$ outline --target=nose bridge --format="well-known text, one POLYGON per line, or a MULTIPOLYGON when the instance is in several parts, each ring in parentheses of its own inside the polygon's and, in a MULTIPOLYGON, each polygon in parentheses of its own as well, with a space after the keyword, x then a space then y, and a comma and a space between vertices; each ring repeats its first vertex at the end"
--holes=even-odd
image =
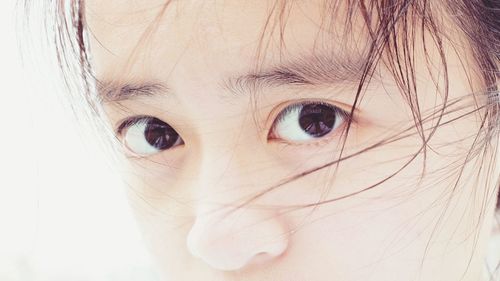
POLYGON ((250 195, 263 191, 255 184, 260 179, 255 179, 255 175, 249 175, 249 170, 253 170, 250 164, 253 160, 259 158, 259 152, 254 149, 254 153, 249 153, 235 148, 211 143, 210 147, 205 146, 199 153, 196 184, 190 188, 193 195, 194 221, 187 238, 187 247, 192 256, 200 259, 214 269, 226 271, 238 270, 254 264, 267 263, 277 258, 286 250, 288 243, 287 226, 284 220, 278 215, 277 211, 270 208, 256 207, 256 201, 242 207, 237 207, 250 195))
POLYGON ((236 198, 228 198, 241 193, 243 189, 248 190, 248 187, 256 182, 256 173, 260 170, 259 165, 273 160, 270 159, 266 160, 267 155, 258 147, 258 143, 246 140, 242 140, 233 134, 219 134, 215 135, 207 135, 203 141, 194 148, 190 157, 189 172, 189 178, 195 179, 196 183, 192 189, 193 197, 201 199, 206 198, 216 199, 220 201, 234 200, 236 198), (234 190, 238 190, 235 194, 234 190))

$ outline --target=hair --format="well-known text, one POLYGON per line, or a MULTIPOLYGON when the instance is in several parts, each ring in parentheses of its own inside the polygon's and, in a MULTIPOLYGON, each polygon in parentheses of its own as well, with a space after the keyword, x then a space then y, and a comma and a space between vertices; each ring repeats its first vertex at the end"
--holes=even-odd
MULTIPOLYGON (((339 157, 324 165, 283 180, 239 205, 241 207, 265 193, 306 175, 328 167, 337 166, 340 162, 369 150, 409 136, 415 128, 421 140, 421 145, 413 157, 398 170, 385 179, 347 196, 315 203, 310 205, 330 203, 365 191, 380 185, 399 173, 420 155, 426 156, 430 141, 438 128, 468 115, 475 114, 480 117, 480 128, 474 135, 474 140, 463 161, 458 167, 459 173, 450 194, 454 193, 462 179, 462 167, 473 160, 477 161, 477 181, 486 174, 488 179, 483 187, 488 200, 498 200, 496 206, 500 207, 498 191, 500 184, 500 175, 496 174, 495 164, 500 127, 499 67, 500 63, 500 0, 449 0, 439 1, 417 0, 345 0, 346 11, 343 15, 345 29, 343 36, 347 36, 353 28, 355 20, 361 20, 368 35, 368 48, 362 76, 358 84, 350 114, 352 116, 377 66, 382 62, 390 70, 413 116, 414 125, 387 139, 351 155, 343 155, 344 147, 339 157), (468 69, 467 73, 471 89, 475 89, 472 82, 477 76, 480 81, 479 91, 473 90, 471 96, 475 102, 464 105, 474 107, 462 115, 446 121, 447 109, 462 102, 448 99, 449 84, 447 58, 444 47, 447 42, 451 42, 457 53, 466 45, 475 67, 469 69, 466 61, 462 61, 464 68, 468 69), (418 99, 415 64, 415 48, 422 47, 426 56, 429 70, 437 67, 429 60, 430 46, 437 49, 440 57, 439 68, 444 84, 439 86, 438 77, 434 76, 436 87, 442 89, 442 103, 436 111, 430 114, 421 111, 418 99), (465 42, 455 42, 447 23, 452 21, 465 42), (432 123, 432 127, 425 126, 432 123)), ((86 104, 84 116, 98 125, 104 116, 101 106, 101 101, 95 90, 97 81, 93 75, 87 38, 90 32, 85 25, 85 0, 64 1, 47 1, 46 13, 54 16, 55 22, 46 22, 56 46, 57 60, 74 104, 86 104)), ((268 47, 270 35, 277 29, 283 39, 288 12, 294 1, 275 0, 263 28, 260 46, 256 52, 257 61, 261 61, 261 56, 268 47)), ((338 0, 325 0, 323 25, 330 28, 340 12, 338 0)), ((160 11, 157 19, 163 16, 171 0, 165 0, 165 7, 160 11)), ((350 121, 343 134, 344 144, 351 127, 350 121)), ((25 9, 29 11, 31 1, 25 0, 25 9)), ((147 32, 152 33, 154 29, 154 22, 147 32)), ((426 170, 422 167, 422 178, 426 170)))

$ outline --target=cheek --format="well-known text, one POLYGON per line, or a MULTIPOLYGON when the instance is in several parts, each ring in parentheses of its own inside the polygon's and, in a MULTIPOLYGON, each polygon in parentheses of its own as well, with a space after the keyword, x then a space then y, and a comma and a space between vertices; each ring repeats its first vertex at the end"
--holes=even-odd
POLYGON ((178 274, 178 280, 182 280, 183 272, 186 268, 190 267, 196 260, 187 252, 186 245, 186 238, 194 220, 193 210, 185 206, 190 205, 188 198, 181 194, 174 194, 168 190, 168 186, 173 181, 164 181, 157 177, 153 180, 147 177, 139 177, 128 174, 127 181, 127 187, 129 201, 136 220, 144 238, 146 246, 153 257, 158 269, 161 272, 168 274, 169 278, 178 274))

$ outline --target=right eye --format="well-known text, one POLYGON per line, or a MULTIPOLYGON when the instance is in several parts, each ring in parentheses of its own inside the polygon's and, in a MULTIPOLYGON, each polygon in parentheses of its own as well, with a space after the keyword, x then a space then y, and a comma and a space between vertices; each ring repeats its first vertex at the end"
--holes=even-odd
POLYGON ((144 116, 140 117, 135 117, 128 119, 121 124, 118 129, 118 132, 126 149, 136 155, 145 156, 150 155, 175 147, 175 146, 184 144, 183 140, 175 130, 171 126, 157 118, 148 116, 144 116))

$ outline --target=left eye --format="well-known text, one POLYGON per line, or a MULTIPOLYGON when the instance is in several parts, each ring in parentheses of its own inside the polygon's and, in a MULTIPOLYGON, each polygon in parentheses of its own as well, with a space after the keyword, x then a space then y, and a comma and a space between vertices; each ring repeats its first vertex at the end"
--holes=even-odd
POLYGON ((347 118, 348 113, 337 107, 326 103, 314 102, 309 102, 290 105, 280 112, 273 125, 270 135, 273 139, 281 139, 290 142, 302 142, 323 137, 327 135, 343 124, 347 118))
POLYGON ((134 117, 127 120, 120 125, 118 132, 121 136, 123 144, 128 151, 135 155, 141 156, 145 156, 157 153, 161 151, 170 149, 184 143, 182 139, 179 135, 171 126, 157 118, 146 116, 134 117))

